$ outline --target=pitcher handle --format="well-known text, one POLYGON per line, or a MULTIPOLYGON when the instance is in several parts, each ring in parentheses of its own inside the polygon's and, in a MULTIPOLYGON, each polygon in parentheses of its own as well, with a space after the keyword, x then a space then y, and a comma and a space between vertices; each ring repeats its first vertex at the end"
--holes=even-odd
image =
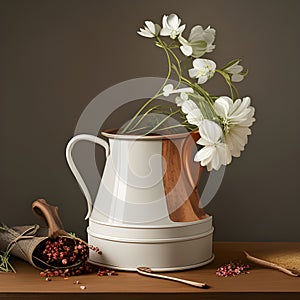
POLYGON ((87 141, 95 143, 101 146, 105 149, 106 157, 107 158, 109 154, 110 151, 108 143, 102 139, 98 137, 91 135, 85 134, 83 134, 75 136, 68 142, 66 149, 66 159, 70 168, 80 187, 87 201, 88 212, 85 218, 86 221, 90 216, 92 211, 92 201, 90 193, 87 187, 76 166, 72 157, 72 150, 75 144, 80 141, 87 141))

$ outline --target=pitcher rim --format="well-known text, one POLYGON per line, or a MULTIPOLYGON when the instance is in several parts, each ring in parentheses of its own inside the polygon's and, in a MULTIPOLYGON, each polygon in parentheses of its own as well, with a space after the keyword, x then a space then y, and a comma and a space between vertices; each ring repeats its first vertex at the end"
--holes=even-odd
POLYGON ((186 138, 187 136, 192 134, 193 135, 198 133, 198 130, 193 131, 189 131, 182 133, 169 134, 155 135, 148 135, 128 134, 124 134, 118 133, 118 129, 111 129, 107 130, 101 131, 101 135, 105 136, 105 137, 113 139, 130 140, 162 140, 167 139, 169 140, 186 138))

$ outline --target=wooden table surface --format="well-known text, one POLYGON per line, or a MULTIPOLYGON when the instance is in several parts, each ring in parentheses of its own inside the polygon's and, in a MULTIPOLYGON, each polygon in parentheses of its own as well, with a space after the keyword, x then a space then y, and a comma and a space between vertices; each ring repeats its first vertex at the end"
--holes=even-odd
POLYGON ((206 266, 189 271, 173 272, 164 274, 195 281, 205 282, 210 285, 210 289, 201 289, 175 282, 142 276, 133 272, 118 272, 119 276, 99 277, 94 273, 86 275, 71 277, 67 280, 62 278, 54 278, 50 282, 40 277, 39 272, 30 265, 20 260, 12 260, 18 273, 0 273, 0 299, 86 299, 102 299, 106 300, 113 299, 174 299, 251 299, 300 299, 300 277, 293 277, 275 270, 264 268, 251 264, 250 273, 233 277, 216 277, 215 272, 220 265, 233 261, 239 260, 247 262, 242 251, 246 250, 250 253, 258 253, 262 250, 300 250, 300 243, 259 243, 237 242, 214 242, 215 261, 206 266), (87 289, 81 290, 79 285, 73 284, 74 280, 79 280, 87 289))

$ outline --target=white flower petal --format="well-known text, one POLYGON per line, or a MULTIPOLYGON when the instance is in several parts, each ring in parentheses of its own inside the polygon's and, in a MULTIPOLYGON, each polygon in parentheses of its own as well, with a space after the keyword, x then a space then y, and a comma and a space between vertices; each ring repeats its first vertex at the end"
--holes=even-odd
POLYGON ((183 103, 189 99, 187 93, 183 92, 182 92, 179 94, 181 95, 175 98, 175 102, 177 105, 178 106, 182 106, 183 103))
POLYGON ((168 16, 166 15, 164 15, 162 19, 162 23, 164 29, 165 28, 167 27, 167 20, 168 16))
POLYGON ((221 96, 216 100, 214 104, 214 108, 216 112, 220 117, 225 118, 227 117, 231 107, 233 104, 233 100, 226 96, 221 96))
POLYGON ((181 92, 180 96, 183 100, 187 101, 188 100, 188 96, 187 93, 183 92, 181 92))
POLYGON ((227 68, 226 67, 226 71, 232 74, 237 74, 243 71, 243 67, 241 65, 235 64, 231 66, 227 68))
POLYGON ((215 48, 215 45, 208 45, 206 51, 208 53, 212 52, 215 48))
POLYGON ((181 25, 177 30, 178 34, 181 34, 184 30, 186 26, 185 24, 183 25, 181 25))
POLYGON ((241 153, 244 149, 248 141, 248 135, 252 134, 251 133, 251 131, 248 127, 244 127, 237 125, 230 129, 230 131, 226 137, 226 142, 228 145, 230 149, 232 156, 237 157, 239 157, 241 153))
POLYGON ((209 172, 212 171, 212 164, 210 163, 208 163, 206 167, 207 167, 207 169, 209 172))
POLYGON ((199 127, 202 120, 203 120, 203 116, 199 108, 198 108, 191 110, 186 116, 187 120, 190 124, 195 125, 199 127))
POLYGON ((167 97, 171 94, 172 94, 172 93, 174 89, 173 84, 170 83, 170 84, 165 85, 163 88, 163 94, 166 98, 167 97))
POLYGON ((193 60, 193 67, 199 70, 200 69, 201 69, 207 65, 206 59, 202 59, 198 58, 198 59, 193 60))
POLYGON ((203 34, 203 38, 207 43, 207 44, 212 46, 213 41, 214 43, 215 37, 215 33, 216 33, 215 29, 211 28, 210 27, 209 25, 204 31, 203 34))
POLYGON ((233 74, 231 77, 232 82, 241 82, 244 78, 244 76, 239 74, 233 74))
POLYGON ((195 78, 196 77, 198 73, 198 69, 194 68, 193 69, 189 69, 188 71, 189 75, 191 78, 195 78))
POLYGON ((182 109, 182 111, 186 114, 190 113, 192 110, 199 109, 195 102, 191 100, 188 100, 184 102, 181 109, 182 109))
POLYGON ((204 147, 197 152, 194 158, 194 161, 200 162, 201 166, 206 166, 209 171, 213 169, 218 170, 222 165, 226 165, 230 163, 232 158, 230 151, 227 145, 223 143, 218 143, 220 144, 213 145, 209 145, 204 147))
POLYGON ((174 88, 173 84, 168 84, 164 86, 163 90, 166 91, 173 91, 174 89, 174 88))
POLYGON ((153 38, 153 34, 152 34, 148 31, 144 30, 146 29, 140 28, 140 31, 137 32, 138 34, 144 37, 151 38, 153 38))
POLYGON ((220 169, 222 163, 221 162, 222 157, 220 157, 219 151, 218 153, 216 146, 215 148, 215 152, 213 156, 211 161, 212 167, 213 169, 218 170, 219 170, 219 167, 220 169))
POLYGON ((239 124, 237 125, 244 127, 248 127, 252 126, 253 122, 255 122, 255 118, 253 117, 255 112, 255 109, 253 107, 249 107, 249 112, 246 118, 246 120, 239 122, 239 124))
POLYGON ((251 116, 249 115, 252 111, 250 106, 251 100, 249 97, 246 97, 242 99, 244 100, 238 99, 236 99, 231 108, 228 114, 228 117, 227 117, 231 124, 239 124, 245 121, 251 116))
POLYGON ((185 100, 178 96, 178 97, 175 98, 175 102, 177 105, 177 106, 181 107, 185 101, 185 100))
POLYGON ((215 144, 220 142, 222 138, 223 134, 221 127, 219 125, 212 121, 206 119, 202 121, 199 127, 199 130, 200 136, 207 140, 211 142, 211 144, 215 144))
POLYGON ((192 88, 188 87, 186 88, 182 88, 173 90, 171 93, 193 93, 194 91, 192 88))
POLYGON ((185 56, 191 56, 193 52, 193 50, 191 46, 187 45, 182 45, 184 46, 180 46, 180 49, 185 56))
POLYGON ((196 143, 203 146, 207 146, 212 145, 211 141, 204 138, 205 137, 200 137, 200 138, 196 143))
MULTIPOLYGON (((179 36, 178 39, 181 44, 190 46, 192 48, 192 53, 191 55, 196 58, 200 57, 207 52, 212 52, 215 47, 215 45, 211 44, 214 42, 215 36, 215 31, 213 28, 207 27, 207 29, 203 30, 202 26, 198 25, 195 25, 191 30, 189 37, 189 39, 187 40, 179 36)), ((177 32, 181 33, 184 29, 185 25, 181 25, 177 30, 177 32)), ((181 49, 184 54, 188 56, 190 56, 185 53, 190 53, 191 51, 189 50, 185 50, 185 48, 181 49)))
POLYGON ((241 99, 236 99, 234 102, 230 99, 232 98, 227 97, 228 99, 228 103, 230 103, 230 108, 228 112, 229 115, 231 115, 237 112, 237 110, 241 108, 241 109, 241 113, 243 109, 243 107, 242 109, 241 107, 242 101, 241 99))
POLYGON ((248 97, 243 97, 242 101, 246 107, 249 107, 251 104, 251 98, 247 96, 248 97))
POLYGON ((210 60, 206 60, 208 59, 204 60, 206 61, 207 65, 209 65, 211 70, 213 70, 213 72, 216 68, 216 63, 214 61, 210 60))
POLYGON ((179 25, 180 25, 181 21, 176 14, 172 14, 167 17, 167 26, 168 26, 173 29, 178 29, 179 25))
POLYGON ((208 80, 208 76, 199 76, 198 78, 198 82, 197 80, 198 84, 202 84, 206 82, 208 80))
POLYGON ((153 22, 151 21, 145 21, 146 26, 147 26, 151 33, 152 32, 154 35, 155 33, 155 26, 153 22))
POLYGON ((204 83, 210 78, 213 76, 215 71, 216 65, 214 61, 205 59, 197 58, 198 59, 194 59, 193 64, 194 68, 189 70, 189 74, 191 78, 195 78, 194 77, 198 78, 198 83, 200 84, 204 83))
POLYGON ((202 40, 203 32, 204 32, 202 26, 198 25, 194 26, 191 30, 189 37, 189 41, 191 42, 195 41, 202 40))
POLYGON ((164 86, 163 89, 163 95, 167 97, 168 96, 173 92, 174 88, 172 84, 168 84, 164 86))
POLYGON ((170 36, 171 32, 171 29, 163 27, 160 32, 160 35, 163 36, 170 36))
POLYGON ((199 161, 201 162, 205 165, 211 161, 212 159, 213 153, 215 150, 215 148, 211 146, 205 146, 197 152, 194 158, 194 161, 199 162, 199 161))

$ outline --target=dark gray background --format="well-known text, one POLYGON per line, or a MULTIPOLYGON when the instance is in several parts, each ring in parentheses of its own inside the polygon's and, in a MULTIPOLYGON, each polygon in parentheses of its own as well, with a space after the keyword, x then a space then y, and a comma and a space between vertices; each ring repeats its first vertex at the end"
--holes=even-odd
MULTIPOLYGON (((67 141, 72 137, 79 116, 88 103, 103 90, 119 82, 132 78, 147 76, 165 76, 166 66, 163 54, 153 46, 150 40, 139 37, 136 32, 146 18, 160 22, 163 14, 177 13, 189 27, 196 24, 211 25, 217 30, 216 49, 211 56, 220 66, 231 59, 239 57, 250 70, 249 76, 238 87, 242 96, 250 95, 257 110, 256 115, 257 121, 253 127, 253 133, 245 152, 228 167, 221 188, 206 210, 214 216, 215 240, 238 241, 299 241, 300 216, 299 183, 299 114, 300 110, 299 87, 299 0, 275 1, 208 0, 184 1, 82 1, 8 1, 0 1, 0 99, 1 103, 0 134, 1 143, 0 152, 0 220, 9 225, 20 225, 37 222, 30 209, 33 200, 43 197, 53 204, 58 205, 66 228, 85 238, 85 219, 86 203, 66 163, 64 153, 67 141)), ((225 91, 224 86, 217 82, 214 88, 215 93, 225 91)), ((105 160, 99 151, 100 160, 105 160)))

